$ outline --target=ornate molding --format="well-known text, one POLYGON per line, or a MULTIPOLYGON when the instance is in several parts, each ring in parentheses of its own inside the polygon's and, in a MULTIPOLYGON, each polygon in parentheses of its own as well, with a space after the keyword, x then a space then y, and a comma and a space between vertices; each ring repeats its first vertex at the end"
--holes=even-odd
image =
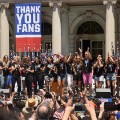
POLYGON ((49 1, 49 6, 52 7, 56 6, 61 7, 62 5, 62 1, 61 0, 59 1, 55 0, 53 1, 49 1))
POLYGON ((66 4, 62 4, 62 10, 61 8, 62 12, 68 12, 70 9, 68 5, 66 4))
POLYGON ((110 3, 115 4, 117 3, 117 0, 103 0, 103 4, 106 5, 110 3))
POLYGON ((4 7, 5 8, 9 8, 9 3, 0 3, 0 8, 4 7))

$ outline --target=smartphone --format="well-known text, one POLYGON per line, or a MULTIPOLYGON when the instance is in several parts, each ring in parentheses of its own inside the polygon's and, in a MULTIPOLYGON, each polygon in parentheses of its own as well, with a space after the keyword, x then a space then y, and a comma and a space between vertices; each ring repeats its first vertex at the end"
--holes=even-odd
POLYGON ((83 104, 76 104, 75 107, 74 112, 86 111, 85 110, 85 108, 83 104))
POLYGON ((45 97, 46 98, 52 98, 52 95, 48 92, 46 92, 45 97))
POLYGON ((106 102, 105 101, 104 106, 105 111, 115 111, 116 109, 116 107, 115 102, 106 102))

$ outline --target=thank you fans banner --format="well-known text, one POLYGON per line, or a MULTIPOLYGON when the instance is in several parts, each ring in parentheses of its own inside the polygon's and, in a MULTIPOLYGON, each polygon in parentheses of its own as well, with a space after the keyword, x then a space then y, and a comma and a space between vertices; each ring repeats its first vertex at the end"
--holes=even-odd
POLYGON ((16 4, 15 7, 15 14, 16 30, 16 51, 19 52, 24 52, 25 46, 27 51, 28 45, 30 48, 30 50, 31 52, 34 48, 35 45, 37 51, 38 50, 40 49, 41 39, 41 3, 28 3, 24 4, 16 4))

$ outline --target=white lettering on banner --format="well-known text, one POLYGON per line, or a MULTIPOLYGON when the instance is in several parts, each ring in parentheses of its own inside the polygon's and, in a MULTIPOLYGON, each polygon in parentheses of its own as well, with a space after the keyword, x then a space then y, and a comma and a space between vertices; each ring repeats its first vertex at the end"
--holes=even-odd
POLYGON ((17 31, 18 33, 21 29, 22 31, 23 32, 40 32, 40 25, 38 24, 24 24, 20 25, 21 24, 17 25, 17 31))
POLYGON ((40 23, 40 14, 35 14, 34 12, 33 17, 33 22, 36 23, 40 23))
POLYGON ((25 18, 24 19, 25 23, 31 23, 32 18, 31 20, 31 14, 25 14, 25 18))
POLYGON ((17 12, 18 13, 40 13, 40 8, 42 7, 38 6, 16 6, 17 12))
POLYGON ((20 7, 21 6, 16 6, 17 12, 18 14, 20 10, 19 11, 20 7))
POLYGON ((20 14, 16 14, 18 21, 19 24, 21 24, 23 16, 23 14, 18 15, 20 14))
POLYGON ((31 23, 32 22, 36 24, 36 23, 40 23, 40 14, 25 14, 23 17, 23 14, 16 14, 18 21, 18 22, 20 25, 23 19, 25 22, 26 23, 31 23), (34 19, 33 20, 33 21, 30 20, 34 19))
POLYGON ((17 27, 17 33, 19 33, 21 29, 21 24, 18 24, 17 27))
POLYGON ((40 23, 39 25, 40 21, 40 14, 39 13, 35 14, 36 13, 31 14, 28 13, 24 14, 16 14, 17 20, 18 20, 17 29, 17 33, 21 32, 19 31, 26 32, 40 32, 40 23), (25 24, 21 24, 22 22, 23 20, 25 24))

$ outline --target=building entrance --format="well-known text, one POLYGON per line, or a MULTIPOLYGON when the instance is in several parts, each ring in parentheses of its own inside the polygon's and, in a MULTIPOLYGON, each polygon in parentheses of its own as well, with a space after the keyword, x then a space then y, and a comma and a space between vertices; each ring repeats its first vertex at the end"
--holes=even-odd
POLYGON ((104 48, 105 48, 104 45, 105 47, 104 42, 105 44, 104 39, 105 39, 104 36, 104 31, 102 27, 97 22, 93 21, 86 21, 88 22, 83 22, 85 23, 81 24, 77 31, 77 34, 78 38, 76 42, 76 50, 78 50, 79 46, 82 50, 83 52, 83 56, 84 54, 88 47, 89 47, 89 49, 92 55, 93 59, 96 59, 97 55, 100 54, 101 54, 104 59, 105 54, 104 51, 105 51, 104 48))

